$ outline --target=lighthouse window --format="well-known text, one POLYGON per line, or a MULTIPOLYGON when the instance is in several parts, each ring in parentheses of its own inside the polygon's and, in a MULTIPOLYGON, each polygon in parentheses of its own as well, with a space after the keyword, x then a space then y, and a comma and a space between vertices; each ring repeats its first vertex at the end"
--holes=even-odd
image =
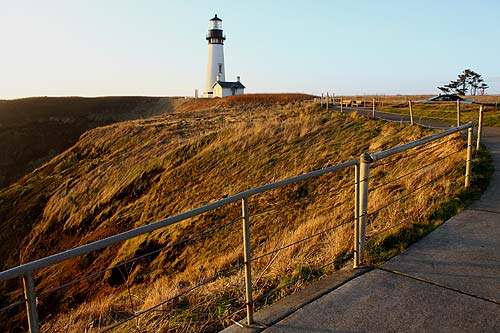
POLYGON ((222 73, 222 65, 220 62, 218 65, 219 70, 217 71, 220 73, 222 73))

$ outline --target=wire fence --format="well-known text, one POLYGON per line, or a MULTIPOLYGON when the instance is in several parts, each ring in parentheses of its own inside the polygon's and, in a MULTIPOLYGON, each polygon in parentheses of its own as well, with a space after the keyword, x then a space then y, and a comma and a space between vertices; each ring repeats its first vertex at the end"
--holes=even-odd
POLYGON ((371 189, 371 190, 375 190, 382 187, 389 185, 404 178, 419 172, 432 166, 448 158, 461 152, 462 151, 458 151, 449 154, 445 156, 439 158, 427 164, 425 164, 404 174, 403 174, 383 183, 374 185, 371 189))
POLYGON ((351 112, 360 112, 377 119, 392 122, 416 124, 420 126, 435 129, 442 129, 449 128, 451 123, 458 126, 466 121, 476 121, 483 118, 483 104, 471 104, 459 102, 444 102, 430 103, 425 100, 412 101, 409 97, 403 97, 390 101, 377 100, 375 97, 367 99, 364 97, 348 98, 330 95, 327 94, 325 98, 320 98, 320 106, 337 110, 351 112))
POLYGON ((259 255, 253 258, 254 261, 264 258, 273 254, 278 253, 289 248, 300 244, 307 241, 325 234, 343 226, 344 226, 352 222, 352 218, 344 221, 338 224, 320 231, 301 239, 291 243, 285 245, 268 252, 259 255))
MULTIPOLYGON (((441 174, 427 179, 406 192, 402 191, 387 202, 380 200, 369 211, 362 193, 371 180, 371 194, 416 175, 423 179, 429 169, 463 151, 463 149, 443 155, 436 151, 457 140, 448 137, 474 126, 470 123, 447 131, 397 147, 399 156, 389 150, 373 155, 373 175, 363 174, 364 161, 353 160, 252 189, 178 215, 148 225, 5 271, 0 273, 0 281, 23 277, 25 297, 10 297, 11 302, 2 306, 0 313, 9 313, 25 303, 31 332, 39 332, 38 308, 57 294, 96 279, 96 283, 101 283, 104 275, 113 273, 120 282, 114 290, 118 296, 108 298, 110 302, 121 296, 126 307, 107 320, 100 318, 90 319, 93 332, 108 332, 117 330, 142 331, 150 321, 159 320, 176 330, 185 330, 191 323, 201 331, 216 330, 245 318, 245 325, 255 325, 253 318, 254 308, 259 307, 301 288, 306 284, 333 270, 343 260, 354 257, 355 266, 362 264, 365 236, 360 230, 368 231, 367 237, 374 237, 412 219, 397 213, 397 223, 377 227, 376 221, 380 213, 412 196, 446 176, 447 168, 441 174), (137 237, 158 237, 158 233, 181 222, 192 232, 177 240, 166 243, 122 261, 72 279, 58 286, 38 290, 33 281, 40 281, 46 273, 56 265, 67 260, 78 260, 81 256, 111 247, 137 237), (181 252, 188 248, 194 251, 205 251, 206 266, 184 266, 185 277, 190 276, 190 283, 159 277, 159 282, 178 286, 149 305, 134 285, 134 279, 149 272, 149 265, 167 252, 187 256, 190 252, 181 252), (437 158, 408 172, 394 174, 388 180, 386 172, 375 171, 404 161, 433 153, 437 158), (227 244, 223 246, 212 241, 218 233, 226 237, 227 244), (241 215, 234 214, 241 202, 241 215), (285 272, 291 273, 291 278, 283 278, 285 272), (315 222, 304 228, 306 220, 315 222)), ((42 329, 49 330, 53 328, 50 316, 41 320, 42 329)), ((50 309, 42 308, 41 314, 51 314, 50 309)), ((456 167, 458 160, 451 164, 456 167)))
MULTIPOLYGON (((400 193, 381 205, 371 208, 367 215, 367 239, 372 239, 411 222, 424 221, 428 219, 428 212, 432 211, 433 207, 432 203, 425 205, 414 203, 413 207, 420 207, 420 209, 412 211, 411 209, 399 209, 396 218, 392 219, 379 215, 383 212, 389 210, 393 207, 403 203, 407 200, 415 199, 424 189, 429 191, 445 178, 450 178, 450 172, 459 167, 455 162, 452 167, 443 167, 443 161, 453 158, 460 159, 457 155, 463 153, 464 149, 463 145, 459 144, 458 150, 446 154, 408 172, 401 174, 379 183, 375 183, 369 188, 371 195, 376 195, 377 190, 390 186, 412 176, 411 188, 403 188, 404 193, 400 193), (418 183, 413 182, 420 177, 415 177, 416 173, 422 175, 426 181, 422 181, 418 183)), ((438 148, 453 141, 457 141, 457 138, 450 140, 444 140, 428 147, 425 149, 420 149, 414 152, 401 156, 398 162, 400 163, 409 156, 425 153, 426 157, 429 150, 438 148)), ((376 161, 373 165, 373 170, 385 164, 380 164, 376 161)), ((426 196, 431 196, 428 192, 426 196)))
MULTIPOLYGON (((228 275, 230 275, 239 269, 240 269, 244 266, 242 264, 237 267, 233 267, 229 269, 219 273, 200 282, 186 289, 179 293, 143 310, 135 312, 126 318, 111 325, 106 327, 99 332, 109 332, 129 322, 134 319, 158 309, 166 304, 171 302, 199 289, 199 288, 204 287, 214 282, 221 277, 228 275)), ((235 315, 232 313, 226 316, 235 315)), ((240 298, 235 298, 232 300, 237 300, 240 298)))

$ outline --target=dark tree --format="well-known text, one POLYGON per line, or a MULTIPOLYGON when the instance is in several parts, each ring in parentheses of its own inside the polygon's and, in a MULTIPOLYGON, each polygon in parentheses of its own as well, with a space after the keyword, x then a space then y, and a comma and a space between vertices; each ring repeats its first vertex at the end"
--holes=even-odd
POLYGON ((483 82, 482 82, 478 88, 481 91, 481 95, 484 95, 485 90, 489 88, 488 84, 487 84, 483 82))
POLYGON ((450 94, 450 88, 449 88, 446 86, 438 86, 437 88, 443 92, 445 94, 450 94))
POLYGON ((485 90, 489 87, 484 81, 481 75, 470 69, 466 69, 461 73, 459 74, 456 80, 452 81, 448 84, 437 88, 443 92, 447 94, 452 93, 462 95, 466 95, 469 91, 471 95, 476 95, 479 90, 483 95, 485 90))

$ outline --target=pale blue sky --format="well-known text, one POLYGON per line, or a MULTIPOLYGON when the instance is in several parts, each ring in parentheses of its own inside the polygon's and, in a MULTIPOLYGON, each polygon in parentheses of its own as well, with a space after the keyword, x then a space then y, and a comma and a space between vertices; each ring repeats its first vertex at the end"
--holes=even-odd
POLYGON ((234 80, 238 74, 249 92, 299 92, 319 94, 327 91, 339 94, 404 94, 437 93, 436 86, 446 83, 467 67, 481 74, 490 87, 487 93, 500 94, 500 0, 454 1, 421 0, 415 1, 380 0, 336 1, 292 0, 214 1, 164 0, 160 1, 52 0, 0 0, 0 98, 13 98, 31 96, 61 96, 152 95, 156 96, 193 95, 196 88, 203 92, 207 54, 206 33, 209 19, 216 13, 223 19, 224 31, 227 37, 224 47, 227 80, 234 80))

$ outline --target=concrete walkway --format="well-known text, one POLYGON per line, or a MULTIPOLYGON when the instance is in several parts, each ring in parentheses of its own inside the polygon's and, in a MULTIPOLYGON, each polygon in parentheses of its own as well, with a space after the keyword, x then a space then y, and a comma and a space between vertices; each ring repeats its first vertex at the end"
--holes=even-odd
POLYGON ((480 200, 413 245, 406 251, 391 259, 380 267, 364 272, 353 272, 345 271, 299 293, 283 300, 256 314, 255 320, 265 329, 244 329, 234 326, 224 331, 229 332, 368 332, 402 331, 423 332, 500 332, 500 128, 484 128, 483 142, 491 153, 495 169, 490 185, 480 200))

